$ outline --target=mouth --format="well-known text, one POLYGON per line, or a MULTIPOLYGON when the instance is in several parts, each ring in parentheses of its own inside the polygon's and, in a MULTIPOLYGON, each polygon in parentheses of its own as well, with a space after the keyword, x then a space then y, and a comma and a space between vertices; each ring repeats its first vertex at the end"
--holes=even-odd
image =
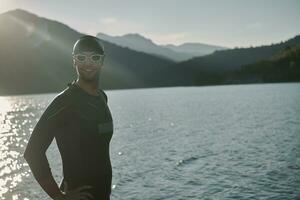
POLYGON ((81 69, 81 71, 88 72, 93 72, 97 70, 93 69, 81 69))

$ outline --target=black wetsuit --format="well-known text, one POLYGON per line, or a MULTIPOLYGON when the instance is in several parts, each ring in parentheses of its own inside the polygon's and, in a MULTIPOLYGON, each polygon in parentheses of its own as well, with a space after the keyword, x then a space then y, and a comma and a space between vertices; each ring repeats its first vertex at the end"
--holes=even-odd
POLYGON ((75 84, 75 80, 71 83, 69 83, 67 88, 57 95, 48 106, 36 125, 31 135, 25 151, 24 156, 30 167, 33 174, 36 179, 41 179, 50 175, 51 171, 45 152, 55 137, 62 158, 63 168, 63 179, 61 182, 60 189, 63 190, 63 181, 67 181, 69 189, 73 189, 83 185, 90 185, 94 187, 89 190, 95 198, 95 200, 109 200, 111 191, 112 170, 109 153, 109 146, 113 133, 113 123, 112 116, 107 104, 107 97, 103 90, 99 89, 101 95, 97 96, 91 95, 75 84))

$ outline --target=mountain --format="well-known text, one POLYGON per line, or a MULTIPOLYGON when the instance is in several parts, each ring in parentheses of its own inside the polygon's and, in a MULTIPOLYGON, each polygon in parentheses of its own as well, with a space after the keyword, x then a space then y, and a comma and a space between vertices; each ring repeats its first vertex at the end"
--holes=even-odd
POLYGON ((159 73, 162 74, 168 73, 168 85, 178 85, 179 83, 182 85, 195 85, 218 84, 223 84, 227 81, 229 74, 233 71, 240 70, 242 66, 249 65, 257 62, 261 60, 269 59, 274 55, 287 47, 295 45, 300 42, 300 35, 286 41, 275 44, 255 47, 245 48, 238 48, 226 50, 220 50, 206 56, 197 57, 189 60, 174 64, 174 65, 160 71, 159 73), (172 70, 170 73, 170 68, 172 70))
POLYGON ((182 53, 188 53, 192 55, 194 56, 192 57, 197 57, 207 55, 212 53, 217 50, 224 50, 229 48, 218 46, 205 44, 199 43, 183 43, 185 44, 177 45, 170 44, 166 45, 162 45, 177 52, 182 53))
MULTIPOLYGON (((73 45, 78 38, 83 35, 68 26, 57 21, 47 19, 36 15, 21 9, 17 9, 0 14, 0 39, 1 43, 0 48, 0 95, 23 94, 37 93, 56 92, 60 91, 66 87, 67 83, 73 80, 77 77, 76 72, 72 64, 72 59, 71 54, 73 45)), ((103 89, 116 89, 129 88, 154 87, 164 85, 164 79, 159 80, 153 75, 166 66, 174 64, 173 61, 133 50, 113 44, 109 42, 102 40, 103 45, 107 55, 101 77, 100 84, 103 89)))
POLYGON ((235 72, 233 82, 236 83, 243 83, 266 82, 270 83, 277 82, 300 82, 300 42, 297 44, 292 46, 288 46, 284 49, 280 51, 269 59, 259 61, 255 63, 248 65, 242 66, 242 68, 235 72))
POLYGON ((144 37, 138 34, 128 34, 121 36, 110 36, 103 33, 99 33, 98 32, 97 37, 104 40, 115 44, 120 46, 127 47, 134 50, 147 53, 150 54, 163 58, 168 59, 175 61, 179 61, 186 60, 192 57, 192 55, 185 53, 179 53, 169 49, 169 48, 159 46, 152 42, 151 40, 144 37))
POLYGON ((197 43, 187 43, 177 46, 169 44, 170 45, 157 45, 151 40, 139 34, 135 33, 126 34, 122 36, 112 36, 102 33, 98 33, 97 36, 99 38, 118 45, 132 49, 161 57, 167 58, 177 62, 190 59, 196 56, 206 55, 211 53, 216 50, 227 49, 224 47, 220 47, 216 46, 197 43))
MULTIPOLYGON (((198 57, 178 63, 164 58, 131 49, 127 47, 122 47, 101 39, 107 55, 101 76, 100 84, 102 89, 120 89, 177 86, 215 85, 222 84, 293 81, 299 81, 299 51, 300 35, 286 41, 271 45, 247 48, 239 48, 224 50, 219 50, 209 55, 198 57)), ((71 52, 74 43, 82 34, 62 23, 44 18, 20 9, 17 9, 0 14, 0 95, 47 93, 51 92, 56 93, 66 88, 67 84, 77 77, 76 72, 72 64, 71 52)))

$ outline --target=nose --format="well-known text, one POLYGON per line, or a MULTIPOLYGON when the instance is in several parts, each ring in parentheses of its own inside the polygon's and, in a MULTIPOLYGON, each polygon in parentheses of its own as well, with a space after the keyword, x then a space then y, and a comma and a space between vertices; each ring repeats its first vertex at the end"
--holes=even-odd
POLYGON ((87 58, 86 64, 88 65, 89 64, 93 64, 92 60, 90 59, 92 58, 87 58))

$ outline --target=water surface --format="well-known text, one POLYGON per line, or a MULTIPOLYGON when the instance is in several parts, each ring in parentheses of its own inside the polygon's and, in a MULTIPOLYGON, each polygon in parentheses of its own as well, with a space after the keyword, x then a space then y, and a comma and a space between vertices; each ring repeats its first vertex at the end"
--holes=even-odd
MULTIPOLYGON (((111 200, 131 199, 142 200, 219 199, 295 199, 300 197, 300 83, 289 83, 287 84, 261 84, 199 87, 184 87, 120 90, 106 91, 108 98, 108 102, 114 121, 114 133, 110 145, 110 153, 113 170, 112 191, 111 200)), ((31 200, 50 199, 34 179, 28 166, 22 155, 34 126, 48 104, 56 94, 44 94, 42 95, 25 95, 0 97, 0 157, 0 199, 31 200)), ((47 156, 55 179, 59 182, 62 177, 61 159, 54 139, 47 152, 47 156)))

